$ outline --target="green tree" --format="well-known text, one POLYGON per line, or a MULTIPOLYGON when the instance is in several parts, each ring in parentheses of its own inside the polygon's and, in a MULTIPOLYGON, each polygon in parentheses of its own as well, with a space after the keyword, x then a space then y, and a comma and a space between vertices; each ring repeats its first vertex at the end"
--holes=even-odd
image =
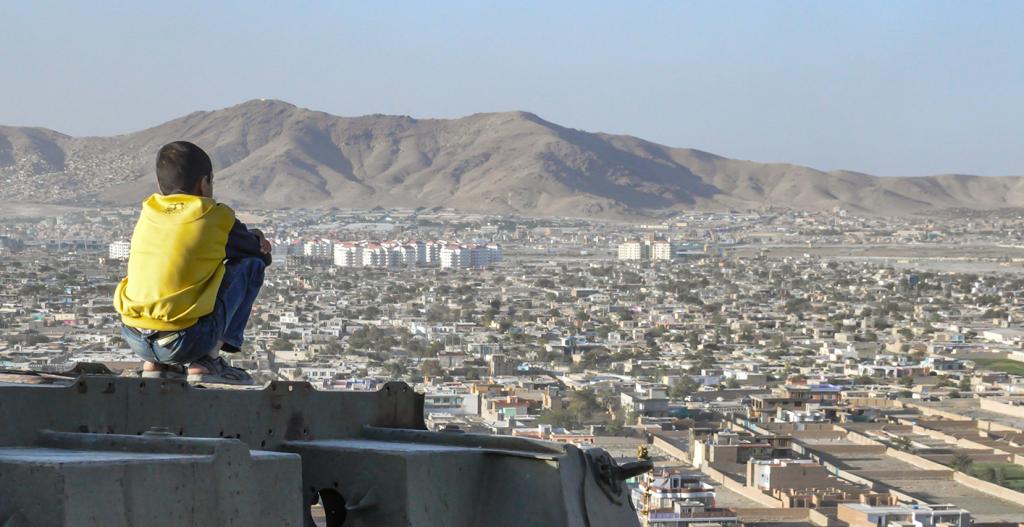
POLYGON ((554 427, 559 427, 569 429, 577 428, 578 422, 575 415, 566 409, 549 409, 541 412, 538 416, 536 421, 540 424, 548 424, 554 427))
POLYGON ((874 379, 867 375, 861 375, 853 379, 853 382, 858 385, 867 385, 874 384, 874 379))
POLYGON ((420 365, 420 374, 426 378, 434 378, 444 376, 444 370, 437 359, 429 359, 423 361, 420 365))
POLYGON ((451 317, 449 309, 442 305, 438 304, 431 304, 426 311, 426 320, 430 323, 437 323, 449 321, 451 317))
POLYGON ((950 464, 955 470, 966 473, 968 472, 973 463, 973 459, 967 454, 963 452, 958 452, 953 457, 950 464))
POLYGON ((555 283, 551 279, 547 278, 543 278, 536 281, 534 285, 538 288, 545 289, 553 289, 557 287, 555 283))
POLYGON ((605 428, 606 432, 612 435, 617 435, 621 433, 624 429, 624 415, 622 415, 620 411, 615 417, 608 422, 605 428))
POLYGON ((395 361, 392 361, 385 363, 385 369, 390 379, 398 379, 404 377, 407 371, 406 367, 401 362, 395 361))
POLYGON ((900 436, 893 441, 893 445, 896 449, 909 452, 913 450, 913 443, 908 437, 904 436, 900 436))
POLYGON ((577 423, 582 423, 589 419, 592 414, 602 408, 594 391, 590 389, 574 390, 568 394, 569 401, 566 408, 574 417, 577 423))
POLYGON ((698 390, 700 386, 698 382, 691 377, 687 376, 683 376, 681 379, 670 387, 669 392, 670 397, 675 398, 681 398, 695 394, 698 390))

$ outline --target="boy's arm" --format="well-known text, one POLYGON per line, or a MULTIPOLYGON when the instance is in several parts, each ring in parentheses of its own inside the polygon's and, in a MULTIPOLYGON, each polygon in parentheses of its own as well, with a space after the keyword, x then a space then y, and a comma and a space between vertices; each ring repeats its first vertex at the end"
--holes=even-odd
POLYGON ((250 231, 243 223, 236 219, 229 234, 226 246, 226 258, 260 257, 266 265, 270 265, 272 261, 270 252, 263 252, 262 247, 262 242, 259 236, 250 231))

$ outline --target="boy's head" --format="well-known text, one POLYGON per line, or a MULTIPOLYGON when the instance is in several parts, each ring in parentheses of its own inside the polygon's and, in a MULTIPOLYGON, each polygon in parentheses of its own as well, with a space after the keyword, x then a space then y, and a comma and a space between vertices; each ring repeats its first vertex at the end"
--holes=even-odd
POLYGON ((212 197, 212 164, 208 155, 199 147, 192 143, 184 141, 176 141, 165 145, 159 150, 156 163, 156 170, 158 185, 161 193, 165 195, 174 194, 187 194, 208 197, 212 197))

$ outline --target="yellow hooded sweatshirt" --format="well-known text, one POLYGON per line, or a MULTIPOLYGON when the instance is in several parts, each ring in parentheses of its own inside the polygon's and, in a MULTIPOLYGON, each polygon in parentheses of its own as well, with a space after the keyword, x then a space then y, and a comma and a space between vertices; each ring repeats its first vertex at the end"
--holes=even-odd
POLYGON ((137 328, 164 331, 180 330, 194 325, 199 318, 212 312, 224 273, 225 246, 236 217, 232 209, 209 198, 182 194, 164 195, 155 193, 143 202, 141 214, 132 236, 127 276, 117 286, 113 302, 125 325, 137 328))

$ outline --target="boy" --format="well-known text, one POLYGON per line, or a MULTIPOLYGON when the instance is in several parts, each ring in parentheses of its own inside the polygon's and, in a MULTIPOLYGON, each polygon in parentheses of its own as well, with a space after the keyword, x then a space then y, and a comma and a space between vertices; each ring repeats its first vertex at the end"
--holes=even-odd
POLYGON ((236 218, 232 209, 213 200, 212 164, 208 155, 199 147, 189 142, 177 141, 163 146, 157 155, 156 172, 159 192, 146 199, 132 237, 127 276, 116 288, 113 303, 123 322, 122 334, 133 351, 145 361, 142 376, 152 378, 182 378, 187 370, 189 382, 233 384, 253 384, 253 378, 244 370, 229 366, 218 352, 240 352, 244 332, 253 304, 262 284, 265 267, 271 263, 271 245, 259 230, 250 230, 236 218))

